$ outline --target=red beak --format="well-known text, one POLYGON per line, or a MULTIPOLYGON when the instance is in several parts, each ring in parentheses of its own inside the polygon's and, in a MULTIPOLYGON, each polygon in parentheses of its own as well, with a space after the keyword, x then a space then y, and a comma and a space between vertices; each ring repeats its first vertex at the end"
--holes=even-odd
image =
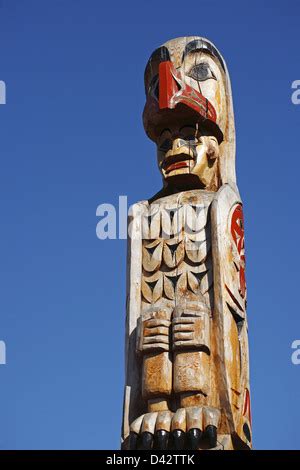
POLYGON ((217 118, 215 110, 213 106, 202 94, 183 82, 181 78, 180 73, 176 70, 171 61, 167 61, 159 63, 159 109, 174 109, 178 103, 183 103, 190 107, 200 114, 204 119, 208 119, 215 123, 217 118))
POLYGON ((218 140, 219 144, 223 139, 223 134, 217 123, 217 116, 214 106, 209 102, 207 98, 190 86, 185 83, 181 76, 181 73, 176 69, 171 61, 164 61, 159 63, 158 78, 158 98, 152 94, 148 94, 143 116, 144 126, 149 137, 156 142, 159 135, 162 130, 172 124, 183 125, 187 123, 191 125, 199 122, 206 126, 218 140))

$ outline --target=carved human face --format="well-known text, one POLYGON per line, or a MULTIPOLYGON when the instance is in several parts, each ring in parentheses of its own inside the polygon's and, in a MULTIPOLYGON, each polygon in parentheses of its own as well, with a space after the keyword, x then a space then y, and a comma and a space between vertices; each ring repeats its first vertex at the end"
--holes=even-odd
POLYGON ((209 189, 213 189, 214 185, 217 168, 217 161, 219 154, 219 145, 216 137, 203 135, 198 129, 193 126, 183 126, 182 128, 164 129, 158 139, 157 146, 157 155, 159 168, 165 181, 170 181, 175 183, 188 177, 189 179, 197 182, 196 178, 199 180, 197 186, 203 187, 209 189))
POLYGON ((179 181, 188 186, 192 180, 196 187, 203 187, 207 189, 217 189, 218 169, 218 160, 225 130, 227 116, 225 74, 223 63, 218 51, 208 42, 198 37, 176 39, 168 42, 152 54, 145 71, 145 81, 147 100, 144 111, 144 123, 145 129, 150 138, 157 144, 158 162, 165 184, 172 184, 176 185, 179 181))

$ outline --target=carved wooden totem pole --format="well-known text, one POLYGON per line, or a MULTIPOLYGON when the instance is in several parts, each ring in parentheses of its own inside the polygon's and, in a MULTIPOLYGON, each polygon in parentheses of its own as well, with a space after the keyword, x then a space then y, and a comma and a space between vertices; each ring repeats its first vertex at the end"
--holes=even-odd
POLYGON ((235 175, 235 131, 230 80, 224 60, 212 43, 200 37, 185 37, 172 40, 155 50, 148 62, 145 73, 146 103, 143 116, 145 131, 157 146, 158 165, 163 181, 163 189, 151 199, 134 205, 129 216, 128 271, 126 334, 126 369, 122 445, 123 449, 251 449, 251 425, 248 356, 243 210, 235 175))

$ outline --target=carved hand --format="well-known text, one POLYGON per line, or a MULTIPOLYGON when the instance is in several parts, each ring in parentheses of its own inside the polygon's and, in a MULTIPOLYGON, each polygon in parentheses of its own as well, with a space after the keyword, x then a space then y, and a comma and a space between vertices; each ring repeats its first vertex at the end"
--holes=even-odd
POLYGON ((173 346, 174 350, 185 348, 193 348, 207 350, 209 351, 209 318, 206 313, 200 314, 200 313, 195 316, 185 316, 175 317, 172 322, 173 346))
POLYGON ((162 351, 169 351, 170 322, 171 315, 169 311, 163 310, 158 311, 150 312, 143 313, 139 328, 138 339, 138 350, 143 353, 147 352, 162 351))

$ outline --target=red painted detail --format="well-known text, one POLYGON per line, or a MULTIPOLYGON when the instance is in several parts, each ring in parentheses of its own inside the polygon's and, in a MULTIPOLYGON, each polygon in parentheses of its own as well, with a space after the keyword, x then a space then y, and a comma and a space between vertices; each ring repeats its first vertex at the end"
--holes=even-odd
POLYGON ((244 299, 246 291, 245 268, 245 261, 244 238, 244 220, 242 208, 241 204, 238 204, 235 209, 232 215, 231 224, 231 234, 236 245, 238 252, 240 256, 239 275, 239 284, 240 284, 239 288, 240 294, 244 299))
POLYGON ((251 410, 250 393, 249 391, 246 387, 245 391, 244 406, 243 412, 243 416, 248 416, 248 418, 251 426, 252 424, 251 410))
POLYGON ((167 61, 159 63, 159 109, 174 109, 178 103, 182 103, 188 106, 200 114, 204 119, 208 119, 216 123, 217 117, 215 109, 211 103, 199 92, 185 83, 182 79, 180 72, 176 70, 171 61, 167 61))
POLYGON ((167 174, 174 170, 186 167, 187 167, 188 169, 189 165, 186 161, 182 162, 175 163, 167 167, 166 171, 166 175, 167 174))
POLYGON ((173 67, 171 61, 168 61, 159 63, 159 108, 161 109, 168 108, 172 108, 171 101, 175 93, 179 91, 179 87, 176 81, 173 77, 172 72, 173 67))

